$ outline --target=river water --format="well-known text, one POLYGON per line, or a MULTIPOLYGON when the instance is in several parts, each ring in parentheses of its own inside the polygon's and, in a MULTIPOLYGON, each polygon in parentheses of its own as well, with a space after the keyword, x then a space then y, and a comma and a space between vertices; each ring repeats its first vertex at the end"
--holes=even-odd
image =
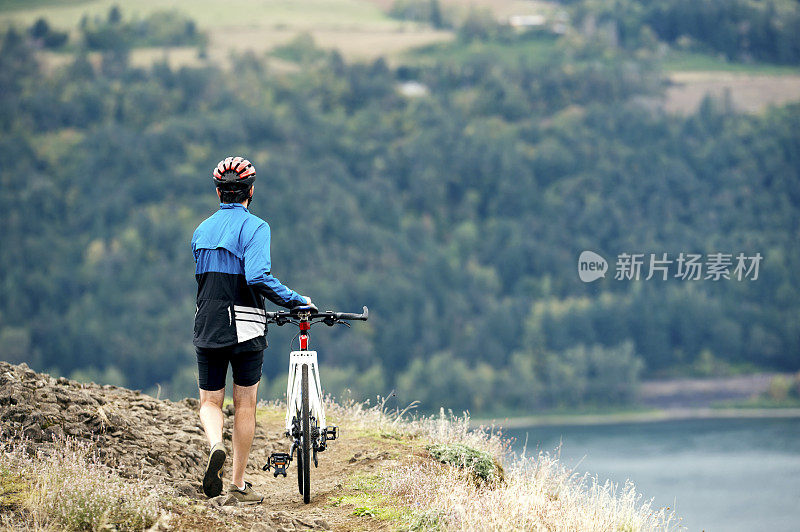
POLYGON ((691 531, 800 531, 800 419, 721 419, 585 426, 547 426, 508 430, 505 434, 515 438, 515 451, 521 451, 527 435, 527 455, 536 454, 537 449, 552 452, 560 446, 561 462, 579 473, 588 472, 602 480, 609 479, 620 485, 630 478, 645 499, 653 498, 655 507, 667 506, 674 509, 682 524, 691 531))

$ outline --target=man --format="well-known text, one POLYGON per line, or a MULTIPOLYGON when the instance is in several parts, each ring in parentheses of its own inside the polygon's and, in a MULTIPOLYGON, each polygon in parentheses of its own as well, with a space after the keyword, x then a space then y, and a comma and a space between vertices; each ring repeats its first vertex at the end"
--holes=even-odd
POLYGON ((235 416, 232 441, 233 465, 232 482, 227 492, 243 503, 259 503, 264 500, 243 477, 254 435, 257 387, 260 380, 267 332, 264 297, 282 307, 313 306, 310 299, 292 291, 271 275, 270 244, 270 226, 248 211, 252 199, 256 170, 249 161, 241 157, 228 157, 219 163, 213 171, 213 178, 221 204, 218 211, 199 225, 193 235, 191 245, 196 263, 197 305, 194 326, 194 340, 199 368, 200 411, 199 415, 211 448, 203 483, 203 491, 209 498, 221 494, 223 466, 227 456, 222 436, 223 422, 222 406, 225 394, 225 382, 228 364, 232 367, 235 416))

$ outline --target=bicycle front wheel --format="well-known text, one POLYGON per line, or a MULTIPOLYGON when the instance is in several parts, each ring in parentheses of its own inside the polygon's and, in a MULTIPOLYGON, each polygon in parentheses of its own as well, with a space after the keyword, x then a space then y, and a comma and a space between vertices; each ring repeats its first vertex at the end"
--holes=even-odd
POLYGON ((304 503, 310 503, 310 485, 311 439, 311 434, 309 404, 309 391, 308 364, 302 364, 302 371, 301 385, 302 393, 302 418, 301 422, 302 426, 302 473, 303 481, 302 490, 304 503))

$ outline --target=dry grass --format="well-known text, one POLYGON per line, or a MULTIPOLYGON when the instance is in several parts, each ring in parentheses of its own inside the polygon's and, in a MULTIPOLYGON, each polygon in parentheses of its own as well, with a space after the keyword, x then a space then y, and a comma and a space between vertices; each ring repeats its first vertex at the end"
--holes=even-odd
POLYGON ((620 489, 610 482, 600 483, 595 479, 585 477, 577 478, 556 459, 546 454, 520 460, 509 469, 503 482, 484 485, 475 482, 469 472, 453 467, 444 467, 421 461, 388 472, 386 491, 435 522, 444 530, 568 530, 617 531, 660 530, 678 527, 668 509, 652 509, 630 482, 620 489))
MULTIPOLYGON (((410 416, 409 412, 386 411, 381 403, 373 406, 351 402, 343 406, 328 402, 329 415, 351 431, 355 429, 382 436, 431 444, 456 444, 489 454, 505 466, 504 479, 492 482, 477 482, 473 471, 440 463, 432 458, 410 454, 398 467, 384 470, 379 474, 374 501, 398 501, 403 511, 387 512, 385 508, 374 509, 375 515, 389 515, 402 522, 401 527, 411 529, 471 530, 542 530, 643 531, 678 529, 678 523, 669 508, 653 509, 630 482, 621 487, 586 476, 581 477, 563 466, 557 458, 545 453, 530 457, 524 455, 511 458, 507 441, 494 428, 469 430, 469 415, 457 416, 441 411, 439 416, 424 417, 410 416)), ((374 511, 360 506, 359 511, 374 511)))
POLYGON ((2 477, 5 485, 12 484, 13 506, 4 511, 0 525, 5 528, 47 530, 96 530, 104 528, 118 530, 142 530, 152 525, 165 510, 162 503, 165 493, 157 486, 141 480, 125 480, 101 463, 99 456, 91 446, 71 439, 65 439, 51 446, 36 448, 35 452, 27 452, 26 442, 0 443, 0 471, 6 472, 2 477))

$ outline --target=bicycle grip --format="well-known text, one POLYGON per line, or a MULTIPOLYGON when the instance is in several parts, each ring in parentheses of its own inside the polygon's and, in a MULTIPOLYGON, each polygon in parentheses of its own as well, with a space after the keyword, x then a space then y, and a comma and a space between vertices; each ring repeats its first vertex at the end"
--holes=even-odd
POLYGON ((338 319, 351 320, 358 320, 367 321, 368 319, 369 311, 367 306, 363 306, 363 310, 361 314, 351 313, 335 313, 335 317, 338 319))

